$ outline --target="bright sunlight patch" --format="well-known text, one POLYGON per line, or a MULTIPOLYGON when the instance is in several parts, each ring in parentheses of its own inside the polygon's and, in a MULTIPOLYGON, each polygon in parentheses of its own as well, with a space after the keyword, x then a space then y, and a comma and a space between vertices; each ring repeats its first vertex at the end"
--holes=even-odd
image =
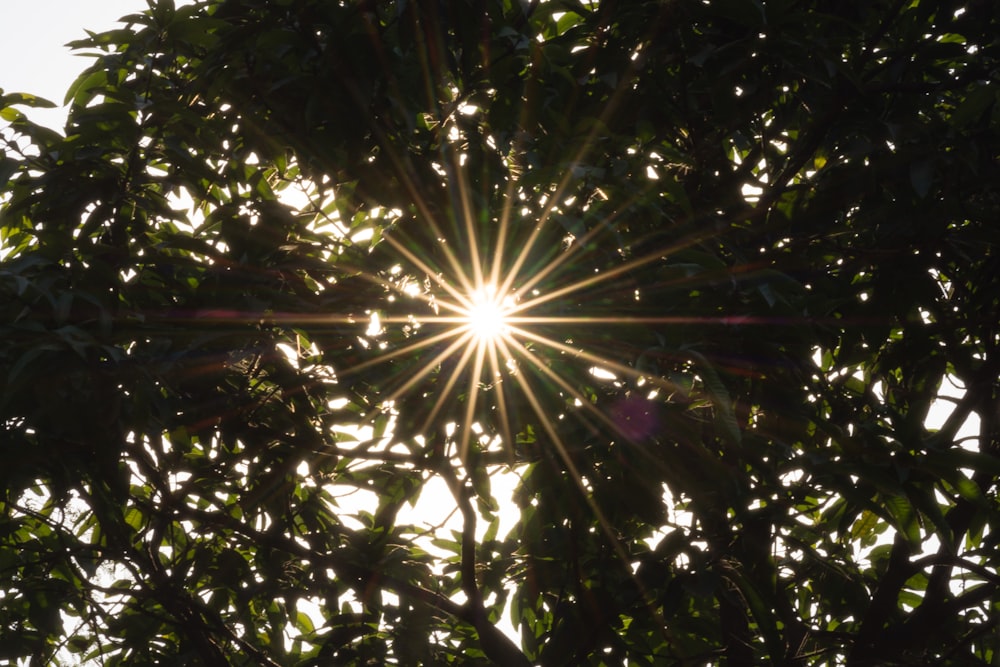
POLYGON ((466 324, 477 339, 482 343, 488 343, 504 336, 509 330, 508 318, 514 310, 514 297, 498 295, 496 286, 488 285, 471 295, 471 305, 466 314, 466 324))

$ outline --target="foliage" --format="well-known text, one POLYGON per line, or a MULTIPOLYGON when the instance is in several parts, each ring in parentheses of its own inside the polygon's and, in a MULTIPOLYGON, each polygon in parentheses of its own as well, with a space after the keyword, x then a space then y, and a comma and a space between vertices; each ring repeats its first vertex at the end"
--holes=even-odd
POLYGON ((3 507, 0 523, 0 658, 62 664, 937 665, 997 665, 1000 586, 996 556, 1000 462, 1000 262, 996 224, 1000 217, 1000 5, 985 0, 556 1, 204 0, 185 6, 150 0, 150 9, 73 45, 96 56, 66 95, 71 112, 63 135, 30 122, 30 107, 47 103, 24 93, 2 95, 0 114, 9 125, 3 161, 0 347, 3 507), (513 360, 492 377, 451 348, 435 308, 480 264, 512 274, 531 318, 508 343, 513 360), (430 488, 444 483, 460 520, 452 532, 396 520, 430 488), (503 535, 491 484, 502 469, 518 475, 515 528, 503 535), (521 633, 517 643, 496 627, 506 617, 521 633))

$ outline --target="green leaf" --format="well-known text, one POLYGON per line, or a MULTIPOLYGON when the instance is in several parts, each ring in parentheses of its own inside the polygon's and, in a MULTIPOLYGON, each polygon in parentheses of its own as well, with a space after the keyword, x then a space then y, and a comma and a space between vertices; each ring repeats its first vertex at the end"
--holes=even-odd
POLYGON ((0 107, 5 108, 12 105, 18 104, 36 108, 53 108, 57 105, 46 99, 27 93, 7 93, 0 95, 0 107))
POLYGON ((9 122, 16 122, 25 120, 24 114, 15 108, 8 106, 0 108, 0 118, 9 122))
POLYGON ((77 77, 68 89, 63 104, 72 104, 78 107, 86 107, 98 93, 105 89, 109 82, 107 72, 101 69, 88 69, 77 77))
POLYGON ((688 349, 683 352, 698 362, 699 373, 703 376, 704 384, 712 403, 716 423, 720 431, 732 443, 739 444, 742 436, 740 427, 736 419, 731 398, 720 376, 704 355, 694 350, 688 349))
POLYGON ((894 526, 904 534, 908 541, 915 545, 921 544, 919 515, 908 498, 902 495, 892 495, 894 496, 883 497, 882 501, 893 521, 894 526))

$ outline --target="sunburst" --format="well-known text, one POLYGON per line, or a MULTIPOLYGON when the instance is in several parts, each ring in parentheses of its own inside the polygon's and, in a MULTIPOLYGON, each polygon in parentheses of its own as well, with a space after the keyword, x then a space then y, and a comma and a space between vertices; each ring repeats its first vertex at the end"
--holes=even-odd
MULTIPOLYGON (((339 373, 342 377, 394 361, 411 361, 388 371, 397 378, 380 398, 383 411, 415 392, 430 404, 417 433, 438 425, 439 417, 448 405, 454 426, 456 453, 465 462, 476 432, 485 428, 500 434, 499 442, 511 455, 515 439, 508 402, 519 394, 566 463, 570 460, 552 421, 571 412, 616 434, 621 428, 570 381, 548 363, 556 356, 573 364, 604 368, 633 383, 671 386, 665 379, 647 376, 623 361, 573 342, 572 332, 610 326, 661 323, 671 318, 644 318, 606 312, 588 314, 585 296, 590 289, 619 290, 618 282, 630 271, 661 259, 664 254, 692 243, 692 239, 633 258, 623 254, 617 266, 599 271, 578 271, 588 260, 588 251, 611 226, 595 226, 578 238, 565 234, 557 247, 538 253, 544 260, 528 260, 545 239, 551 241, 557 204, 570 182, 568 177, 558 183, 552 196, 547 198, 535 220, 519 218, 508 203, 495 216, 474 211, 460 157, 455 155, 449 188, 457 205, 450 225, 443 224, 418 197, 419 218, 392 225, 382 237, 404 267, 392 278, 374 278, 399 296, 411 299, 412 313, 379 318, 385 326, 417 326, 402 344, 375 346, 371 358, 339 373), (555 415, 544 404, 553 391, 563 398, 565 408, 555 415), (408 237, 408 224, 431 232, 419 240, 408 237), (460 419, 455 419, 454 405, 464 403, 460 419), (415 282, 426 287, 415 293, 409 289, 415 282)), ((516 201, 514 179, 507 182, 507 202, 516 201)))
MULTIPOLYGON (((385 316, 381 321, 387 326, 417 323, 417 333, 400 345, 378 349, 373 357, 351 369, 345 369, 345 375, 374 366, 419 358, 418 362, 400 365, 399 377, 382 399, 384 406, 394 405, 414 392, 425 397, 428 406, 417 433, 436 427, 446 409, 454 422, 454 443, 459 460, 465 461, 477 433, 486 429, 501 435, 495 442, 508 450, 511 461, 516 432, 508 403, 518 395, 565 462, 570 461, 553 422, 574 412, 577 418, 601 425, 604 431, 619 432, 621 427, 556 368, 568 363, 605 369, 633 383, 670 385, 663 378, 647 377, 625 362, 573 342, 572 331, 618 325, 660 322, 666 318, 645 318, 581 312, 579 305, 590 288, 613 286, 625 271, 661 258, 663 251, 626 261, 616 268, 568 281, 560 280, 560 269, 587 259, 581 248, 597 234, 599 229, 555 252, 542 264, 525 269, 525 258, 539 241, 541 225, 535 225, 511 257, 510 249, 499 245, 490 253, 491 263, 487 265, 474 249, 483 245, 472 224, 464 225, 465 237, 439 246, 444 260, 432 261, 410 239, 390 233, 384 237, 407 266, 403 273, 417 278, 428 287, 418 295, 407 291, 414 311, 404 316, 385 316), (553 414, 550 406, 553 392, 563 398, 562 414, 553 414), (455 405, 465 404, 456 420, 455 405), (452 247, 468 251, 461 258, 452 247), (555 367, 550 362, 555 356, 562 360, 555 367)), ((492 236, 500 242, 509 237, 509 211, 501 214, 492 236)), ((386 286, 399 291, 401 282, 384 280, 386 286)), ((442 237, 434 220, 430 222, 437 239, 442 237)), ((544 210, 541 221, 549 217, 550 209, 544 210)))

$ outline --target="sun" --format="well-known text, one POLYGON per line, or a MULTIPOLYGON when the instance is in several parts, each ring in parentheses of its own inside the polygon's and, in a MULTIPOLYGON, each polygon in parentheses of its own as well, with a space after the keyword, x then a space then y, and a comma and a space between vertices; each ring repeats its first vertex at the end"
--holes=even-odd
POLYGON ((510 326, 509 318, 515 310, 516 302, 513 295, 500 295, 495 285, 490 284, 481 288, 472 294, 469 300, 469 305, 462 316, 463 324, 473 335, 479 343, 491 343, 509 334, 510 326))

